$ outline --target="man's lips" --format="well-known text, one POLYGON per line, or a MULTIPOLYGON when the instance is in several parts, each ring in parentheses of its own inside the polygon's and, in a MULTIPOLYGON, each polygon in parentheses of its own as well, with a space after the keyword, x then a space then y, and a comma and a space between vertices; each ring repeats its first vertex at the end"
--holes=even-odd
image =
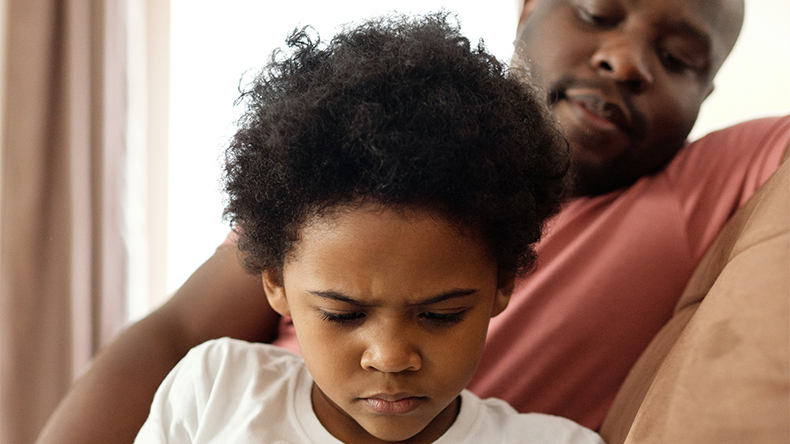
POLYGON ((591 126, 605 132, 616 131, 625 133, 640 132, 643 121, 642 117, 634 108, 628 97, 620 94, 614 85, 609 83, 590 79, 581 79, 569 77, 563 77, 552 84, 547 98, 549 105, 555 105, 559 102, 565 101, 570 105, 577 117, 591 126))
POLYGON ((579 107, 588 114, 591 119, 604 126, 610 125, 625 132, 629 132, 633 126, 631 113, 629 112, 628 108, 617 101, 609 99, 593 91, 583 90, 568 90, 565 94, 565 99, 570 103, 579 107))
POLYGON ((361 398, 371 409, 377 413, 384 414, 407 414, 414 410, 427 400, 425 397, 413 396, 406 394, 386 394, 383 393, 361 398))

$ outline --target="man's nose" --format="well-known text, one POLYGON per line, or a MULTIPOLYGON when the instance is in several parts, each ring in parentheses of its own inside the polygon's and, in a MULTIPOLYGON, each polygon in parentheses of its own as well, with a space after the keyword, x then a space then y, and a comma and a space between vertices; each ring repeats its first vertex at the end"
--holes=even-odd
POLYGON ((601 76, 611 78, 627 88, 634 93, 640 93, 645 91, 653 84, 654 78, 648 60, 648 52, 643 43, 617 31, 613 31, 602 38, 600 46, 593 54, 591 58, 591 67, 601 76))
POLYGON ((417 346, 403 330, 396 327, 380 329, 368 343, 361 359, 361 365, 365 370, 395 373, 406 371, 415 371, 420 369, 422 365, 422 358, 417 346))

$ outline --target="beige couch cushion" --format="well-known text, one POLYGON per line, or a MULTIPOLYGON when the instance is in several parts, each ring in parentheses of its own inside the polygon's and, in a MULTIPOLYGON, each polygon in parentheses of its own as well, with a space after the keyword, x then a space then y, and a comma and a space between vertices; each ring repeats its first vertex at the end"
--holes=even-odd
POLYGON ((765 443, 790 442, 790 164, 786 160, 779 169, 728 223, 696 270, 678 304, 674 315, 645 351, 628 376, 602 426, 601 433, 607 443, 765 443))

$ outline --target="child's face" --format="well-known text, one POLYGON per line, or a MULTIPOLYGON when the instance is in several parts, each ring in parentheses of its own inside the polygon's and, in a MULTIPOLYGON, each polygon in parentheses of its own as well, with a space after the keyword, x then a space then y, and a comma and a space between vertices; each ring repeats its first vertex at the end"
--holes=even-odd
POLYGON ((392 211, 369 205, 312 220, 301 232, 300 240, 285 262, 280 283, 275 273, 264 272, 263 280, 270 303, 280 314, 292 316, 302 354, 315 383, 312 400, 315 412, 328 431, 345 442, 366 442, 376 438, 387 441, 399 441, 414 437, 416 442, 432 442, 448 429, 455 418, 459 405, 458 395, 473 375, 479 360, 490 318, 503 310, 509 300, 511 285, 498 286, 497 267, 483 243, 473 236, 463 234, 446 220, 418 211, 399 215, 392 211))

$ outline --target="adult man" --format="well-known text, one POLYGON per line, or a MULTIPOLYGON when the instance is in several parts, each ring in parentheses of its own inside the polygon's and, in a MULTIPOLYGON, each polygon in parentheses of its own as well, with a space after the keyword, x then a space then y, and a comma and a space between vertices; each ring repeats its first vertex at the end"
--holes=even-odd
MULTIPOLYGON (((790 137, 789 119, 763 121, 735 127, 684 147, 684 141, 695 120, 701 103, 713 88, 713 78, 737 38, 743 15, 742 0, 526 0, 519 27, 515 64, 524 64, 545 92, 574 152, 576 198, 567 204, 539 246, 540 263, 534 274, 518 284, 509 308, 493 322, 480 369, 470 388, 479 395, 503 397, 521 410, 542 411, 567 416, 592 428, 597 428, 630 366, 668 317, 693 268, 723 223, 775 169, 790 137)), ((103 353, 64 401, 39 442, 74 437, 79 442, 130 441, 143 420, 157 384, 192 345, 221 336, 294 345, 287 329, 278 329, 279 318, 267 305, 259 282, 243 274, 233 244, 221 246, 165 306, 125 332, 103 353)))

